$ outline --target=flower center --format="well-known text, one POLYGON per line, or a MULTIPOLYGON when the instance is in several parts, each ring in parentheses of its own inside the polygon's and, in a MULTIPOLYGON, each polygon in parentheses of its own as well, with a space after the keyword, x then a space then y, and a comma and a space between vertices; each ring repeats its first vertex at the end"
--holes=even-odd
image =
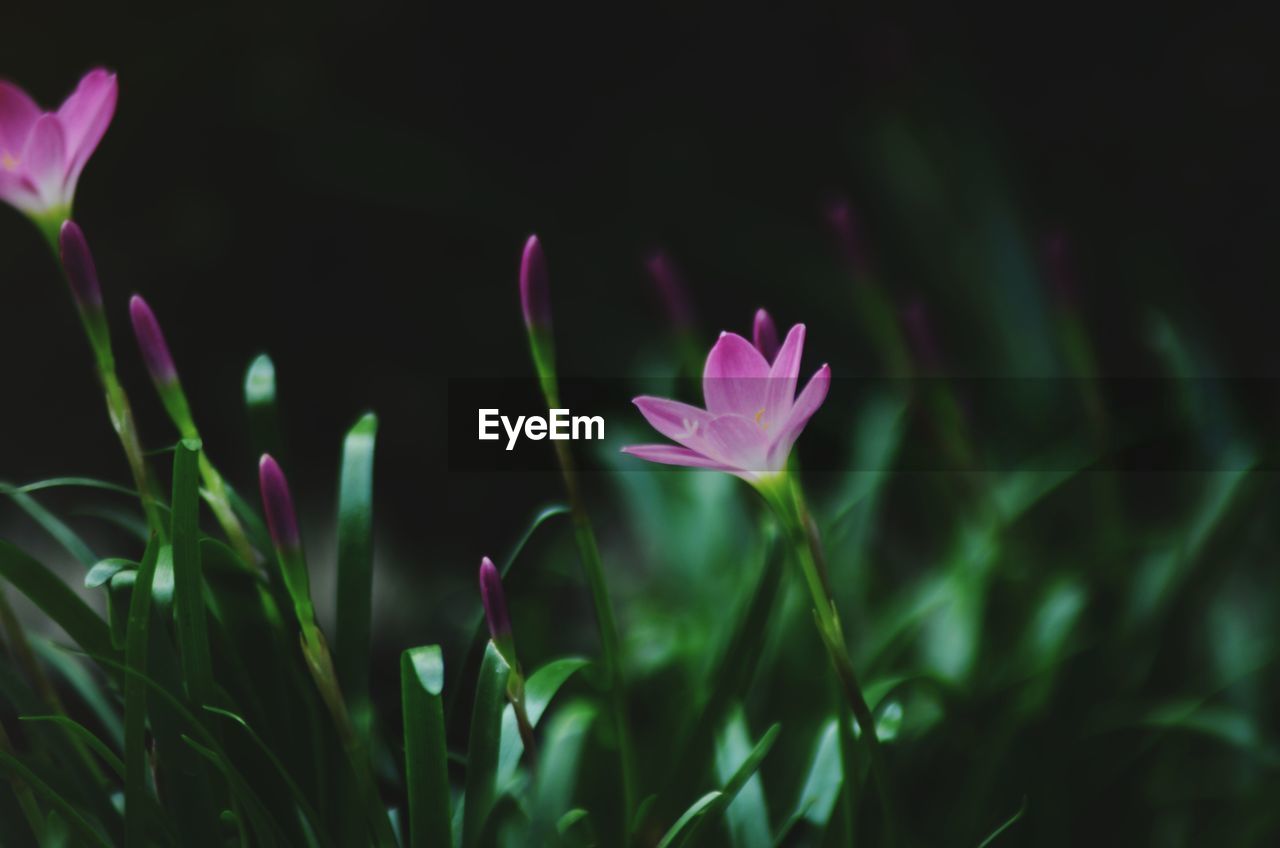
POLYGON ((0 166, 9 171, 14 171, 19 164, 19 159, 13 156, 8 150, 0 152, 0 166))

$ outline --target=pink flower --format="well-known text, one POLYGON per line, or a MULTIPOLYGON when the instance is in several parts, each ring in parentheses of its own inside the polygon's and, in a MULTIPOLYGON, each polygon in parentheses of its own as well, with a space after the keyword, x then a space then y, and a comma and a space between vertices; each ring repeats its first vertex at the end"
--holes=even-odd
POLYGON ((69 216, 76 186, 82 170, 103 136, 113 116, 117 100, 116 76, 102 69, 95 69, 84 76, 75 90, 55 112, 43 112, 22 89, 0 79, 0 199, 32 217, 55 216, 61 218, 69 216))
POLYGON ((830 369, 824 363, 797 397, 797 386, 805 334, 804 324, 793 326, 771 364, 753 344, 738 334, 723 333, 707 357, 703 381, 705 409, 666 399, 643 396, 633 400, 651 426, 678 444, 654 444, 623 447, 623 452, 657 463, 728 471, 756 485, 784 472, 792 446, 826 397, 830 382, 830 369))

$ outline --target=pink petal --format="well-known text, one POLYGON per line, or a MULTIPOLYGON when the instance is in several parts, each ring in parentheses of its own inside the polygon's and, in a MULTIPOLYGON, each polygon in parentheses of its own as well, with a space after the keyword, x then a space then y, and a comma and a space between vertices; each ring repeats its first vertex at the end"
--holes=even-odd
POLYGON ((0 201, 6 202, 25 212, 33 212, 39 210, 43 205, 38 196, 32 190, 29 181, 23 171, 10 171, 0 168, 0 201))
POLYGON ((709 354, 705 365, 703 387, 707 410, 714 414, 732 413, 752 417, 764 406, 769 364, 752 344, 738 334, 724 333, 709 354))
POLYGON ((752 418, 731 414, 715 418, 708 426, 706 439, 708 455, 735 469, 758 471, 767 470, 768 437, 764 428, 752 418))
POLYGON ((632 400, 647 421, 661 434, 695 451, 705 452, 705 439, 707 428, 713 418, 711 414, 702 409, 676 401, 656 397, 642 396, 632 400))
POLYGON ((805 324, 796 324, 790 330, 771 367, 763 419, 777 427, 786 421, 792 407, 801 361, 806 331, 805 324))
POLYGON ((814 375, 798 397, 787 419, 774 435, 774 441, 768 450, 769 466, 778 469, 785 467, 786 461, 793 446, 809 420, 824 402, 830 386, 831 374, 829 366, 824 364, 814 375))
POLYGON ((22 158, 23 169, 37 188, 42 201, 47 207, 63 202, 62 177, 66 159, 65 135, 59 119, 54 114, 45 114, 34 123, 26 144, 22 158))
POLYGON ((621 449, 623 453, 653 462, 664 464, 727 471, 733 470, 703 455, 689 449, 673 445, 655 444, 628 446, 621 449))
POLYGON ((64 102, 57 112, 65 130, 68 155, 65 178, 67 196, 73 195, 79 175, 105 133, 113 117, 118 97, 118 87, 116 75, 100 68, 91 71, 83 77, 76 89, 64 102))
POLYGON ((41 110, 29 96, 19 87, 7 81, 0 80, 0 158, 7 154, 15 160, 25 147, 26 138, 32 127, 41 114, 41 110))

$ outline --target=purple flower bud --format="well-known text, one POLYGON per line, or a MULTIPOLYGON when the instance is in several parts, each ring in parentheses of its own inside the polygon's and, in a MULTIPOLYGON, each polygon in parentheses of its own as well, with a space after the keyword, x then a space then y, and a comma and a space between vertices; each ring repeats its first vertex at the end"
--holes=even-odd
POLYGON ((92 256, 81 228, 73 221, 69 219, 63 222, 59 235, 59 243, 62 263, 73 295, 81 309, 99 310, 102 306, 101 292, 95 265, 92 256))
POLYGON ((769 313, 761 307, 755 315, 753 327, 753 339, 755 347, 771 364, 775 358, 780 348, 778 332, 775 324, 769 313))
POLYGON ((141 296, 135 294, 130 301, 130 318, 143 360, 154 382, 159 386, 170 386, 177 381, 177 372, 162 331, 152 310, 141 296))
POLYGON ((681 277, 670 258, 665 252, 659 250, 650 255, 645 264, 652 281, 661 298, 670 320, 677 328, 686 329, 693 325, 693 311, 687 295, 687 290, 681 277))
POLYGON ((259 474, 261 496, 271 537, 278 550, 293 550, 300 547, 300 538, 294 505, 287 481, 283 472, 276 460, 268 454, 263 454, 260 461, 259 474))
POLYGON ((538 237, 532 234, 526 242, 522 257, 519 280, 521 300, 524 320, 529 329, 549 329, 551 325, 551 310, 548 275, 545 258, 538 237))
POLYGON ((867 270, 867 258, 861 225, 858 217, 846 199, 838 198, 828 203, 826 210, 827 221, 843 257, 853 272, 861 274, 867 270))
POLYGON ((479 571, 479 579, 482 601, 491 636, 496 641, 508 639, 512 636, 511 622, 508 613, 499 571, 489 557, 483 557, 479 571))

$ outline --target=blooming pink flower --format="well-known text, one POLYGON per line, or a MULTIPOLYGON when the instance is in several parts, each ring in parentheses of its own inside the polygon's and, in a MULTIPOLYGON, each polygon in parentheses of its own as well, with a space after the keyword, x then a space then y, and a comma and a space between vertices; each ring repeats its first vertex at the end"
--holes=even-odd
POLYGON ((0 79, 0 198, 30 216, 69 216, 76 186, 81 172, 103 136, 113 116, 117 100, 117 84, 115 74, 97 68, 84 76, 75 90, 54 113, 42 111, 23 89, 0 79))
POLYGON ((623 452, 654 462, 727 471, 755 485, 785 470, 791 449, 804 427, 825 399, 830 383, 830 368, 824 363, 797 397, 796 392, 806 327, 799 323, 791 329, 771 365, 764 355, 750 342, 738 334, 723 333, 708 355, 702 382, 706 409, 672 400, 643 396, 633 400, 651 426, 678 444, 652 444, 623 447, 623 452))

